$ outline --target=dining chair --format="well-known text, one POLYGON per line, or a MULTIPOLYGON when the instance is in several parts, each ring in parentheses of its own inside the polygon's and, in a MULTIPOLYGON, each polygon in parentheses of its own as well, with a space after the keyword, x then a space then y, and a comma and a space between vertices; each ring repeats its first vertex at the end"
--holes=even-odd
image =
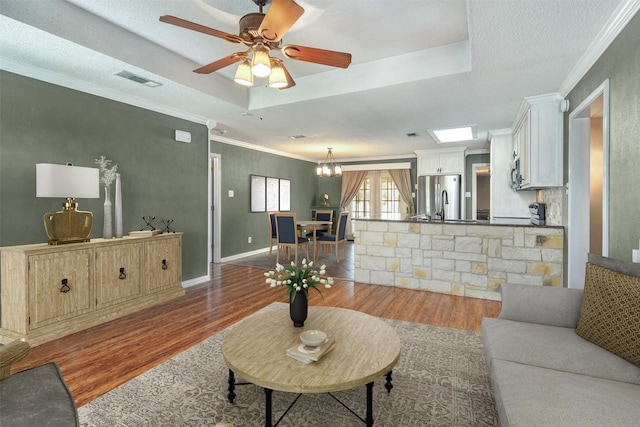
POLYGON ((267 216, 269 224, 269 256, 271 256, 274 242, 277 244, 277 233, 276 226, 275 215, 278 211, 267 211, 267 216))
POLYGON ((277 212, 275 213, 277 240, 277 256, 276 263, 279 263, 279 258, 281 250, 285 250, 289 260, 291 257, 290 251, 292 247, 295 249, 295 263, 297 266, 298 256, 298 250, 299 246, 306 246, 306 258, 309 259, 309 238, 298 236, 297 223, 295 213, 291 212, 277 212))
MULTIPOLYGON (((333 218, 334 210, 315 210, 312 216, 313 220, 320 221, 326 221, 333 222, 333 218)), ((331 226, 328 226, 327 230, 316 230, 315 236, 317 237, 322 235, 331 233, 331 226)), ((314 236, 314 232, 306 233, 306 238, 312 239, 314 236)))
POLYGON ((344 211, 340 213, 336 234, 335 235, 329 234, 325 234, 317 238, 317 242, 323 250, 331 249, 331 245, 335 247, 336 257, 337 262, 340 263, 339 254, 339 245, 342 244, 343 246, 343 258, 346 258, 346 229, 349 212, 344 211))

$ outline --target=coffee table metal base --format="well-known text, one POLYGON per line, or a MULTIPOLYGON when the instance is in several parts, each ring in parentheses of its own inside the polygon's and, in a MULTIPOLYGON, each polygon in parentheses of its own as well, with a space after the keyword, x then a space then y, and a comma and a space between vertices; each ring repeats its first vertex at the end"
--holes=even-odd
MULTIPOLYGON (((332 397, 350 412, 364 423, 368 427, 372 427, 374 423, 373 414, 373 388, 374 382, 366 383, 366 418, 363 418, 349 407, 332 393, 327 393, 332 397)), ((295 404, 302 394, 298 394, 294 400, 284 412, 274 425, 272 422, 273 417, 272 410, 272 396, 273 390, 265 388, 265 427, 276 427, 289 411, 295 404)), ((246 385, 251 383, 246 382, 236 383, 235 378, 235 373, 229 368, 228 389, 227 397, 230 403, 234 403, 235 395, 235 386, 240 385, 246 385)), ((386 374, 386 380, 385 387, 390 394, 392 387, 392 370, 386 374)))

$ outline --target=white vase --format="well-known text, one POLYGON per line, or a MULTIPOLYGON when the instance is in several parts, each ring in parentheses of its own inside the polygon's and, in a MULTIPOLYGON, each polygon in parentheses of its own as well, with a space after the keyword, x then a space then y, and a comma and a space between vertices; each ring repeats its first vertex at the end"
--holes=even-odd
POLYGON ((105 191, 104 214, 103 238, 108 239, 113 238, 112 221, 112 203, 110 199, 110 190, 108 186, 105 186, 105 191))
POLYGON ((120 174, 116 174, 115 189, 115 221, 114 219, 115 227, 115 237, 119 238, 123 237, 122 210, 122 205, 121 182, 121 178, 120 174))

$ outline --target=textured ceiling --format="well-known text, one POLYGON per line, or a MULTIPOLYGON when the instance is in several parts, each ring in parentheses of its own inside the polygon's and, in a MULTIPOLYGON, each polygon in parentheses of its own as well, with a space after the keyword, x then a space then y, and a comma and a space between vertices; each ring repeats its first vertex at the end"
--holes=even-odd
POLYGON ((348 70, 285 59, 285 64, 298 85, 284 92, 259 86, 247 90, 231 81, 235 65, 208 75, 195 74, 192 70, 244 48, 223 40, 159 22, 160 15, 173 15, 237 35, 239 17, 259 9, 251 0, 0 0, 0 65, 6 69, 46 71, 75 87, 85 87, 103 96, 124 94, 141 105, 161 106, 168 111, 178 111, 216 121, 215 137, 258 145, 314 161, 323 159, 327 147, 333 147, 337 159, 413 156, 413 150, 440 148, 427 133, 426 129, 471 124, 478 126, 478 140, 463 145, 475 149, 487 147, 486 138, 488 130, 510 127, 524 97, 557 91, 620 6, 635 0, 296 0, 306 11, 286 35, 283 42, 348 52, 354 57, 348 70), (164 84, 158 88, 149 88, 113 75, 124 69, 164 84), (303 139, 291 140, 291 135, 305 135, 303 139), (418 137, 408 138, 406 133, 417 133, 418 137))

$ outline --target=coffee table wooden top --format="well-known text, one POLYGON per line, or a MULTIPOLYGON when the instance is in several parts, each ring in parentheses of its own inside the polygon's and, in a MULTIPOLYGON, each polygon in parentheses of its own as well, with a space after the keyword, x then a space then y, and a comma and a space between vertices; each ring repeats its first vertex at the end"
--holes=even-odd
POLYGON ((379 379, 393 368, 399 359, 401 348, 400 339, 392 327, 378 318, 356 311, 333 307, 310 307, 304 328, 293 328, 288 308, 269 311, 247 318, 236 325, 224 338, 222 349, 224 358, 229 368, 243 379, 259 386, 274 390, 301 393, 319 393, 351 389, 379 379), (300 343, 299 336, 304 330, 319 329, 336 339, 336 347, 317 362, 305 364, 289 357, 285 354, 286 349, 300 343))

